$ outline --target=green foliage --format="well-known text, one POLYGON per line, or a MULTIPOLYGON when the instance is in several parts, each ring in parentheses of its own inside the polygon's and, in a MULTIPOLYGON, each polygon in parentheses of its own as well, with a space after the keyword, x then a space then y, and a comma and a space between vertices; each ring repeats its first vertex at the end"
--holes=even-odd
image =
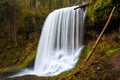
MULTIPOLYGON (((90 19, 90 20, 94 22, 95 20, 94 21, 95 16, 99 16, 95 13, 99 12, 97 11, 101 11, 107 8, 111 5, 111 0, 97 0, 93 3, 95 4, 90 5, 88 8, 87 15, 90 19)), ((101 15, 102 15, 102 14, 101 13, 101 15)))
POLYGON ((81 57, 79 58, 85 58, 90 51, 91 50, 91 46, 90 45, 86 45, 83 49, 81 53, 81 57))
MULTIPOLYGON (((32 60, 32 59, 25 57, 28 55, 32 55, 32 58, 33 58, 32 52, 30 52, 34 50, 30 49, 27 53, 26 47, 27 48, 29 47, 27 45, 32 42, 33 45, 34 43, 34 47, 37 46, 38 39, 44 22, 48 14, 52 11, 57 8, 68 6, 75 4, 77 1, 78 0, 73 1, 69 0, 61 1, 63 0, 41 0, 37 1, 37 5, 35 0, 0 0, 0 33, 0 37, 3 39, 0 39, 0 43, 2 43, 0 46, 0 68, 4 68, 8 69, 8 67, 16 66, 20 65, 20 67, 26 66, 29 61, 32 60), (14 29, 14 24, 16 24, 16 36, 18 44, 19 45, 14 45, 13 41, 14 29), (14 8, 17 8, 15 9, 16 15, 14 15, 14 8), (25 63, 23 65, 22 63, 25 59, 25 63), (15 16, 16 18, 16 23, 15 20, 15 16)), ((32 47, 32 45, 29 46, 32 47)))
POLYGON ((120 9, 119 7, 120 3, 116 1, 115 2, 111 0, 97 0, 92 3, 94 4, 92 4, 88 7, 87 14, 87 22, 88 20, 87 24, 88 23, 87 27, 90 29, 91 27, 93 29, 94 27, 94 31, 98 31, 96 32, 100 33, 104 26, 106 22, 113 7, 114 6, 116 6, 116 8, 115 12, 114 12, 111 20, 108 26, 106 31, 104 32, 108 33, 112 32, 116 30, 118 31, 118 28, 120 24, 119 22, 120 18, 119 14, 120 14, 119 8, 120 9))
POLYGON ((1 63, 0 68, 0 73, 7 72, 11 72, 15 70, 19 70, 25 67, 35 58, 36 52, 36 47, 34 43, 28 43, 27 45, 23 44, 25 45, 19 46, 16 48, 15 46, 15 48, 11 46, 10 46, 9 50, 8 47, 6 51, 5 49, 6 53, 6 56, 5 54, 1 54, 0 57, 0 65, 1 63), (14 51, 17 53, 12 52, 14 51), (13 49, 17 48, 16 49, 16 50, 13 49), (14 55, 11 55, 12 54, 14 55))
POLYGON ((118 49, 113 49, 106 52, 105 55, 105 56, 109 57, 113 56, 116 52, 120 51, 120 48, 116 48, 118 49))
MULTIPOLYGON (((20 69, 24 67, 28 64, 34 59, 36 52, 36 48, 38 41, 39 36, 42 28, 42 26, 48 14, 55 9, 58 8, 74 5, 82 3, 78 0, 52 0, 37 0, 38 2, 36 5, 35 0, 16 0, 17 2, 17 10, 16 8, 17 16, 16 15, 17 23, 16 21, 17 28, 17 32, 18 36, 17 37, 18 41, 18 45, 16 47, 13 43, 11 39, 13 30, 12 28, 13 24, 13 7, 14 0, 0 0, 0 38, 4 38, 0 40, 0 44, 1 42, 0 49, 0 72, 11 72, 12 70, 16 70, 20 69)), ((70 71, 64 73, 51 79, 48 78, 48 80, 69 80, 68 76, 67 78, 65 77, 70 75, 70 79, 73 80, 99 80, 97 79, 102 80, 106 79, 106 74, 110 69, 111 66, 109 62, 109 59, 105 58, 105 56, 110 57, 118 51, 120 50, 120 47, 118 43, 113 40, 111 40, 112 38, 110 33, 110 37, 106 37, 102 39, 95 52, 95 55, 91 59, 89 64, 84 66, 81 69, 81 62, 82 60, 80 59, 74 70, 70 71), (72 72, 73 71, 73 73, 75 69, 78 73, 71 76, 72 72)), ((86 33, 91 35, 85 39, 90 42, 87 45, 83 50, 80 57, 84 59, 91 49, 91 47, 95 41, 89 41, 91 40, 95 40, 102 28, 107 19, 110 12, 113 6, 116 5, 117 7, 111 23, 110 25, 112 25, 111 30, 114 30, 117 25, 118 27, 120 18, 119 13, 120 15, 119 1, 117 0, 94 0, 92 5, 89 6, 87 13, 88 22, 87 27, 88 25, 86 33)), ((27 77, 22 79, 23 78, 14 79, 16 80, 21 79, 19 80, 31 79, 31 77, 27 77)), ((33 80, 43 79, 44 78, 33 77, 33 80)))
POLYGON ((33 50, 30 54, 30 55, 26 57, 26 59, 22 62, 24 63, 19 64, 17 67, 18 70, 23 68, 27 66, 35 57, 36 53, 36 50, 33 50))

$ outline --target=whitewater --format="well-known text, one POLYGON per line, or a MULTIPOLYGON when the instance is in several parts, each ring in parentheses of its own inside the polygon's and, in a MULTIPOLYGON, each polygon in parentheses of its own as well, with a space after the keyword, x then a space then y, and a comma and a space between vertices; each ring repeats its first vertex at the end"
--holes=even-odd
POLYGON ((58 9, 50 13, 47 18, 44 24, 39 42, 36 56, 35 60, 34 67, 31 71, 31 69, 24 69, 19 73, 15 75, 9 77, 14 77, 26 75, 47 76, 52 76, 60 74, 61 72, 68 71, 72 69, 73 69, 77 62, 79 58, 81 51, 83 47, 84 30, 84 26, 85 16, 86 10, 80 8, 76 10, 73 9, 78 6, 72 6, 74 7, 70 7, 58 9))

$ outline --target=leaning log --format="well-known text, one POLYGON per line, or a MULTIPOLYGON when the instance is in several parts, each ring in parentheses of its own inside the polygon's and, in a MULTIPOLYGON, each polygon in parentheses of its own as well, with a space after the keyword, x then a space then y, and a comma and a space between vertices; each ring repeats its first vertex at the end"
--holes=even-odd
POLYGON ((90 52, 88 54, 84 62, 84 64, 86 64, 93 54, 93 53, 97 46, 100 40, 103 35, 103 34, 105 31, 110 21, 112 16, 115 9, 115 7, 113 7, 113 8, 106 23, 102 31, 96 41, 90 52))
POLYGON ((79 8, 83 8, 89 5, 89 3, 85 2, 81 4, 77 7, 73 9, 75 10, 79 8))

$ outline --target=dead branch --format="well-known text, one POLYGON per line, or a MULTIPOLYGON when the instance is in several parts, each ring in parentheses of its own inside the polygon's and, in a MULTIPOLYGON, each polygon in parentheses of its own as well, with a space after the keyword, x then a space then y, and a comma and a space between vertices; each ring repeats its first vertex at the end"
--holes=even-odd
POLYGON ((79 5, 78 7, 74 8, 74 10, 79 9, 77 8, 82 8, 90 4, 86 2, 84 2, 84 3, 79 5))
POLYGON ((115 9, 115 7, 113 7, 113 8, 106 23, 102 31, 96 41, 90 52, 88 54, 84 62, 84 64, 88 62, 88 61, 91 57, 93 54, 93 53, 97 46, 99 42, 105 31, 110 21, 112 16, 115 9))

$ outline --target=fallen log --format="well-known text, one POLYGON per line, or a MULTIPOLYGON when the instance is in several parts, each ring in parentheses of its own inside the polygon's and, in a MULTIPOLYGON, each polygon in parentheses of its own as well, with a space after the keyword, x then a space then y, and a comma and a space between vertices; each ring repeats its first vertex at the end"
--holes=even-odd
POLYGON ((102 31, 96 41, 91 50, 88 54, 84 61, 84 64, 86 64, 93 54, 93 53, 97 46, 99 42, 105 31, 110 21, 112 16, 115 9, 115 7, 113 7, 113 8, 106 23, 102 31))
POLYGON ((85 7, 90 4, 86 2, 85 2, 81 4, 77 7, 73 9, 76 10, 76 9, 85 7))

